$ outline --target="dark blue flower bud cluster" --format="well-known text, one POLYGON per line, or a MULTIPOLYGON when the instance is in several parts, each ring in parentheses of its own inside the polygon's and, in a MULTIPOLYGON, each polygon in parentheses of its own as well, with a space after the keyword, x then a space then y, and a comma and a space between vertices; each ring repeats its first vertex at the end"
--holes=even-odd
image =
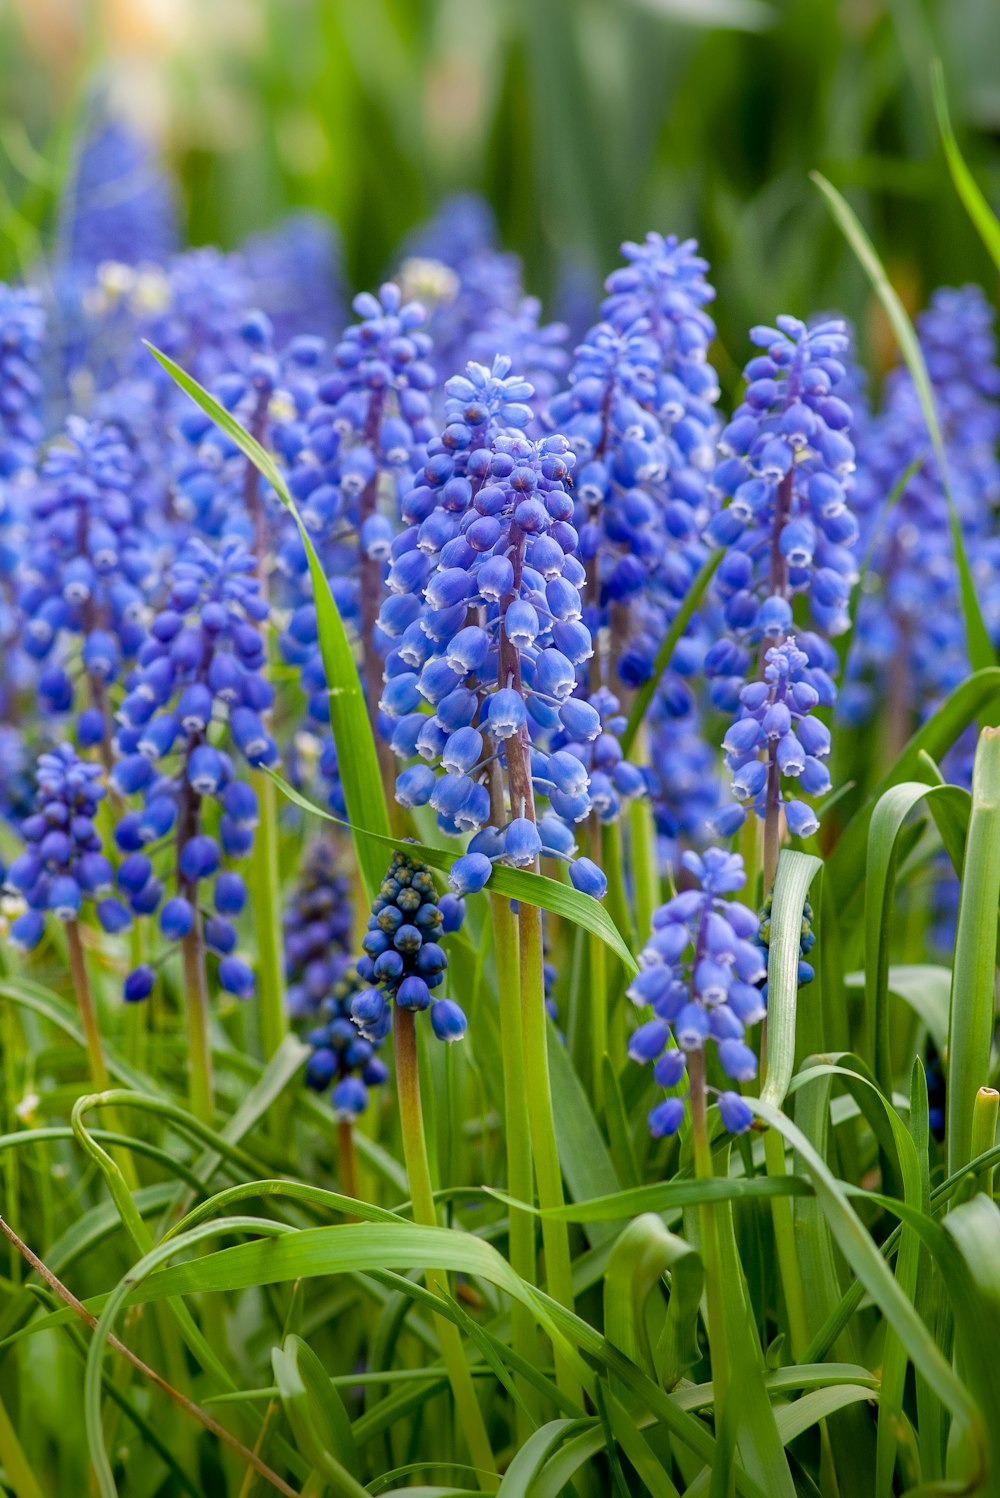
POLYGON ((122 931, 130 925, 130 913, 113 893, 114 869, 104 852, 96 823, 99 805, 106 793, 100 766, 81 760, 73 747, 65 743, 39 757, 36 773, 37 796, 32 811, 21 821, 20 830, 27 849, 13 861, 6 873, 6 886, 22 896, 28 907, 12 920, 8 938, 23 951, 34 949, 42 939, 48 914, 62 923, 78 920, 86 902, 92 904, 102 928, 113 934, 122 931))
POLYGON ((308 849, 298 878, 284 911, 283 924, 287 1007, 291 1016, 296 1020, 316 1015, 354 964, 351 955, 352 909, 348 880, 338 871, 335 852, 329 841, 317 841, 308 849))
MULTIPOLYGON (((149 638, 140 650, 119 709, 118 752, 111 781, 122 796, 143 795, 143 809, 129 811, 118 821, 114 838, 125 856, 118 870, 118 881, 137 915, 159 914, 159 931, 169 941, 182 940, 195 931, 219 957, 219 984, 243 998, 253 992, 253 972, 235 952, 237 938, 232 919, 240 913, 248 897, 243 877, 227 865, 250 854, 259 815, 253 787, 237 777, 231 756, 219 743, 229 741, 252 767, 274 764, 279 754, 263 716, 272 706, 273 689, 262 674, 265 656, 260 626, 269 614, 254 573, 254 558, 238 541, 225 542, 218 551, 192 540, 171 570, 165 606, 153 617, 149 638), (198 889, 211 879, 213 912, 203 916, 198 889), (203 802, 219 806, 214 833, 203 826, 203 802), (172 864, 158 870, 156 856, 172 835, 172 864), (176 891, 163 901, 169 881, 176 891)), ((126 997, 143 998, 152 986, 152 973, 140 969, 126 981, 126 997)))
POLYGON ((375 1043, 384 1039, 391 1029, 393 1005, 416 1012, 430 1009, 432 1029, 439 1040, 451 1042, 464 1038, 467 1028, 466 1016, 457 1002, 433 995, 443 982, 448 963, 438 938, 460 926, 463 912, 462 902, 449 895, 439 897, 430 869, 403 851, 397 850, 375 900, 362 943, 364 955, 358 960, 357 975, 365 986, 352 998, 351 1014, 362 1036, 375 1043))
MULTIPOLYGON (((813 927, 813 913, 811 901, 807 898, 804 904, 799 943, 799 957, 797 981, 799 987, 806 986, 815 979, 815 970, 809 958, 816 943, 816 936, 813 927)), ((757 941, 765 955, 764 959, 766 964, 770 941, 773 896, 769 894, 766 899, 761 914, 757 941)), ((768 984, 766 980, 760 986, 761 998, 766 1006, 768 995, 768 984)))
POLYGON ((314 1090, 325 1093, 332 1086, 331 1102, 337 1119, 354 1119, 367 1107, 368 1088, 383 1083, 388 1072, 376 1053, 381 1041, 361 1036, 351 1014, 351 1004, 360 987, 351 955, 351 907, 347 880, 337 872, 334 850, 328 842, 317 842, 308 850, 301 876, 285 911, 283 922, 288 1006, 293 1018, 312 1021, 305 1038, 312 1049, 306 1068, 306 1084, 314 1090))
MULTIPOLYGON (((652 935, 639 956, 640 970, 627 993, 638 1007, 652 1006, 654 1017, 639 1026, 629 1041, 629 1056, 641 1063, 653 1063, 656 1082, 673 1093, 655 1106, 648 1117, 651 1131, 656 1138, 676 1133, 685 1115, 685 1098, 672 1090, 685 1083, 688 1056, 712 1043, 723 1073, 735 1082, 749 1082, 757 1075, 757 1058, 745 1039, 746 1032, 763 1019, 766 1011, 760 985, 766 974, 766 964, 758 941, 759 921, 754 910, 727 897, 746 883, 742 857, 709 847, 702 856, 690 851, 683 855, 683 865, 698 883, 680 892, 654 913, 652 935)), ((751 1126, 752 1114, 735 1089, 717 1091, 717 1102, 726 1128, 741 1133, 751 1126)))
POLYGON ((118 428, 70 416, 65 441, 51 445, 31 497, 30 529, 15 597, 24 620, 22 646, 31 659, 47 663, 38 678, 39 698, 51 712, 67 712, 74 704, 73 680, 59 643, 69 637, 79 640, 79 662, 88 688, 77 726, 80 743, 91 747, 110 740, 111 717, 108 693, 146 638, 146 601, 158 579, 157 547, 136 499, 134 456, 118 428))

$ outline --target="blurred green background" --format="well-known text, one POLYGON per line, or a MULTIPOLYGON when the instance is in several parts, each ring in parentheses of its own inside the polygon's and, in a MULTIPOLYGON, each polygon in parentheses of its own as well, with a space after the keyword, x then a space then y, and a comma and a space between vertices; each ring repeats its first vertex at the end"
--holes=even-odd
POLYGON ((713 265, 722 347, 740 358, 747 325, 784 310, 802 313, 838 306, 866 327, 877 363, 884 352, 862 278, 807 175, 816 166, 846 192, 875 238, 906 301, 916 307, 935 284, 973 278, 993 289, 993 272, 950 186, 936 134, 929 87, 931 59, 944 60, 952 111, 966 156, 992 202, 1000 198, 1000 3, 996 0, 102 0, 0 0, 0 67, 3 79, 0 184, 6 199, 4 256, 27 258, 50 231, 59 172, 81 104, 98 85, 158 139, 179 177, 190 239, 231 245, 296 204, 326 208, 341 227, 350 281, 358 288, 380 278, 405 232, 451 190, 476 188, 494 203, 504 241, 525 258, 527 286, 551 300, 573 281, 596 281, 614 262, 618 241, 653 228, 697 236, 713 265))

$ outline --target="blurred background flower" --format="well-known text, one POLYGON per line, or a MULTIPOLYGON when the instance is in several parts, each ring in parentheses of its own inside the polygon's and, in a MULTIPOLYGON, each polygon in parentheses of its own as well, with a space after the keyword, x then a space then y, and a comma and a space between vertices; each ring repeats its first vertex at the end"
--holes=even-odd
POLYGON ((759 287, 765 275, 777 307, 838 308, 858 320, 881 365, 890 350, 857 268, 805 174, 817 166, 851 194, 883 249, 896 282, 916 307, 937 283, 989 278, 987 261, 948 182, 930 107, 930 58, 941 54, 965 153, 989 197, 1000 191, 1000 87, 990 66, 1000 44, 1000 11, 992 0, 548 0, 542 7, 515 0, 189 0, 10 0, 0 10, 3 80, 0 138, 0 274, 10 277, 50 245, 55 205, 88 112, 101 97, 163 150, 177 182, 183 239, 233 247, 298 206, 324 211, 342 232, 349 285, 378 284, 406 233, 452 191, 481 190, 496 207, 503 244, 525 257, 525 284, 579 332, 579 301, 593 298, 620 241, 656 226, 693 235, 717 271, 721 381, 733 388, 744 326, 760 318, 759 287))

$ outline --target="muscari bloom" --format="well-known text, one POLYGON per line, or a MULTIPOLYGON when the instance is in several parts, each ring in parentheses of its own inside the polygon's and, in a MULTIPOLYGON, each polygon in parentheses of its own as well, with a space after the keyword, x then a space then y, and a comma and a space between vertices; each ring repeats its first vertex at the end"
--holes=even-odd
MULTIPOLYGON (((654 913, 652 935, 639 956, 640 969, 627 994, 638 1007, 652 1006, 654 1016, 632 1032, 628 1054, 639 1063, 653 1063, 656 1082, 669 1091, 685 1083, 688 1055, 713 1045, 721 1069, 734 1083, 749 1082, 757 1075, 757 1060, 745 1037, 748 1030, 763 1019, 767 1008, 760 984, 766 977, 766 962, 758 940, 759 920, 750 908, 728 897, 746 883, 742 857, 709 847, 702 856, 688 850, 681 861, 698 884, 674 896, 654 913)), ((685 1115, 685 1098, 675 1093, 655 1106, 648 1117, 651 1131, 656 1138, 676 1133, 685 1115)), ((742 1132, 751 1126, 752 1114, 736 1090, 709 1088, 716 1096, 723 1122, 731 1132, 742 1132)))
MULTIPOLYGON (((262 674, 265 654, 260 625, 269 613, 254 575, 254 558, 237 542, 225 542, 216 553, 203 542, 191 541, 172 569, 166 602, 152 621, 149 638, 140 650, 119 710, 118 752, 111 781, 122 796, 143 795, 142 810, 129 810, 116 824, 115 839, 125 857, 118 868, 117 881, 137 915, 157 914, 160 933, 171 943, 195 933, 218 957, 221 988, 246 998, 253 990, 253 970, 235 953, 236 931, 232 919, 241 912, 248 896, 243 878, 230 864, 251 854, 258 817, 256 793, 238 774, 224 743, 232 743, 245 761, 255 767, 274 764, 278 751, 262 716, 272 707, 273 690, 262 674), (205 831, 203 802, 216 801, 219 813, 216 832, 205 831), (212 914, 204 913, 202 889, 212 880, 212 914)), ((130 992, 127 979, 126 997, 145 997, 146 993, 130 992)))
POLYGON ((113 934, 123 931, 132 923, 129 911, 113 893, 114 869, 104 852, 95 821, 104 791, 101 766, 81 760, 73 746, 63 744, 39 757, 36 775, 37 793, 32 811, 21 821, 20 831, 27 847, 6 872, 6 886, 23 897, 27 908, 12 921, 8 934, 13 944, 26 952, 37 946, 43 935, 48 914, 63 923, 77 921, 85 904, 92 904, 102 928, 113 934))
POLYGON ((5 511, 8 503, 5 481, 33 465, 36 446, 43 436, 41 416, 43 389, 41 366, 47 319, 39 295, 34 289, 0 283, 0 494, 5 511))
POLYGON ((137 500, 134 457, 128 444, 115 426, 69 417, 65 441, 52 444, 31 495, 30 522, 15 597, 24 622, 20 642, 30 659, 46 663, 37 680, 39 699, 50 712, 66 712, 74 705, 73 661, 66 659, 60 644, 71 639, 79 642, 79 661, 86 688, 77 723, 79 741, 84 746, 109 745, 112 725, 109 692, 145 639, 146 601, 158 575, 154 546, 137 500))
POLYGON ((287 1006, 292 1017, 298 1019, 314 1016, 343 980, 351 966, 352 910, 348 880, 337 870, 335 852, 327 841, 317 841, 307 851, 302 869, 284 911, 283 922, 287 1006))
POLYGON ((329 216, 319 211, 300 209, 286 215, 273 228, 247 237, 241 250, 251 289, 251 304, 262 309, 274 325, 276 343, 282 346, 298 335, 316 336, 317 332, 325 339, 331 339, 342 318, 342 248, 338 232, 329 216))
POLYGON ((312 1022, 304 1037, 312 1050, 306 1066, 305 1084, 322 1094, 332 1087, 331 1104, 338 1119, 353 1119, 367 1106, 368 1089, 385 1081, 386 1067, 376 1052, 381 1042, 361 1036, 351 1014, 351 1002, 361 986, 351 957, 352 913, 347 880, 337 872, 334 851, 328 842, 316 842, 307 853, 305 867, 285 911, 283 923, 288 1005, 292 1016, 312 1022))
POLYGON ((379 629, 394 642, 387 657, 381 708, 394 722, 391 745, 401 759, 419 758, 397 777, 396 799, 408 807, 431 803, 443 831, 476 834, 452 872, 454 887, 463 893, 483 885, 495 858, 530 867, 542 852, 570 860, 571 875, 592 893, 603 893, 603 877, 588 860, 574 860, 573 824, 590 814, 590 777, 580 751, 603 731, 599 710, 576 694, 578 666, 592 654, 591 636, 581 620, 584 570, 577 558, 572 499, 566 486, 573 460, 566 439, 556 434, 536 442, 522 434, 531 421, 530 384, 510 374, 508 360, 498 357, 491 370, 473 364, 449 382, 445 429, 429 450, 422 480, 404 500, 403 513, 410 526, 396 540, 387 580, 390 594, 379 615, 379 629), (509 771, 509 813, 498 827, 490 787, 494 765, 509 771), (535 823, 534 796, 546 796, 554 814, 535 823))
MULTIPOLYGON (((737 797, 763 814, 768 806, 783 803, 781 776, 795 777, 806 794, 822 794, 830 783, 821 762, 830 749, 823 725, 808 716, 814 706, 833 707, 837 657, 827 638, 849 627, 847 603, 856 576, 857 522, 849 505, 855 451, 849 435, 851 408, 838 393, 846 381, 847 330, 841 322, 825 322, 811 328, 793 318, 780 317, 777 328, 754 328, 750 338, 766 352, 749 361, 744 402, 721 434, 713 485, 728 504, 714 515, 707 528, 708 539, 727 550, 712 581, 724 633, 708 650, 704 660, 713 706, 736 715, 725 741, 737 797), (812 628, 799 629, 793 624, 792 598, 803 593, 812 628), (760 679, 747 683, 755 652, 759 656, 760 679)), ((791 830, 803 835, 816 829, 815 813, 797 799, 784 806, 791 830)), ((743 818, 738 806, 719 811, 714 824, 722 834, 733 832, 743 818)))
POLYGON ((63 213, 59 231, 60 255, 75 269, 92 271, 105 262, 164 262, 177 247, 178 233, 175 191, 156 153, 138 131, 121 118, 106 117, 97 121, 80 143, 66 193, 62 195, 63 213))
MULTIPOLYGON (((859 605, 837 714, 849 723, 866 723, 880 704, 888 700, 901 735, 966 677, 968 664, 949 509, 918 396, 908 372, 897 368, 886 381, 882 405, 860 434, 854 505, 858 512, 864 544, 873 548, 859 605), (886 508, 890 495, 913 463, 917 467, 890 508, 886 508)), ((940 288, 915 324, 929 374, 946 453, 948 475, 983 614, 994 641, 1000 641, 1000 552, 994 532, 995 510, 1000 499, 1000 382, 993 310, 978 287, 940 288)))
POLYGON ((362 944, 364 953, 357 963, 357 974, 364 986, 351 1000, 351 1014, 362 1036, 375 1044, 384 1039, 391 1029, 393 1005, 416 1012, 430 1010, 432 1030, 438 1039, 451 1043, 464 1037, 468 1023, 460 1006, 452 1000, 433 995, 441 985, 449 962, 437 938, 460 924, 461 906, 451 897, 439 897, 429 868, 398 849, 377 895, 362 944))

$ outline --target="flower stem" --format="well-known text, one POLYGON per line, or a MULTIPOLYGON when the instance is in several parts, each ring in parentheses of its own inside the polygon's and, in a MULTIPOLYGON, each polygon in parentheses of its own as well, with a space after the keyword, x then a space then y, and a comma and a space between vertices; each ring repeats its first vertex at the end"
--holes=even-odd
POLYGON ((78 922, 70 919, 65 927, 71 975, 83 1026, 92 1082, 98 1091, 107 1091, 110 1085, 90 982, 78 922))
POLYGON ((213 1114, 213 1071, 208 1029, 208 999, 204 956, 200 928, 197 923, 182 941, 183 986, 189 1045, 189 1095, 194 1115, 203 1122, 211 1123, 213 1114))
MULTIPOLYGON (((565 1205, 556 1137, 548 1061, 544 984, 541 912, 537 907, 522 903, 519 908, 521 1014, 529 1120, 540 1208, 544 1212, 565 1205)), ((564 1221, 543 1217, 542 1226, 548 1292, 571 1312, 575 1308, 568 1226, 564 1221)), ((554 1351, 557 1385, 577 1402, 582 1398, 578 1379, 562 1348, 555 1346, 554 1351)))
MULTIPOLYGON (((708 1201, 701 1203, 700 1214, 702 1232, 709 1339, 714 1400, 715 1429, 721 1431, 728 1380, 728 1360, 724 1301, 720 1277, 721 1254, 715 1204, 708 1201)), ((688 1053, 687 1061, 690 1086, 690 1105, 695 1178, 702 1180, 713 1179, 714 1173, 708 1132, 704 1050, 699 1048, 688 1053)))
POLYGON ((284 985, 280 881, 278 861, 278 818, 275 786, 269 775, 261 771, 253 771, 250 778, 258 797, 259 817, 254 853, 250 861, 250 878, 258 952, 258 969, 257 1004, 260 1043, 264 1061, 269 1061, 278 1049, 287 1032, 287 1021, 284 998, 284 985))
MULTIPOLYGON (((415 1221, 426 1226, 439 1226, 433 1195, 421 1101, 414 1012, 396 1007, 393 1015, 397 1087, 403 1148, 415 1221)), ((458 1328, 444 1317, 435 1317, 436 1325, 444 1363, 447 1370, 458 1417, 473 1463, 481 1470, 477 1475, 481 1488, 494 1492, 498 1486, 495 1461, 458 1328)), ((428 1268, 424 1273, 428 1289, 443 1298, 449 1294, 446 1273, 428 1268)))
MULTIPOLYGON (((507 1189, 513 1197, 529 1204, 533 1198, 533 1179, 520 1005, 520 985, 517 922, 508 899, 492 894, 491 905, 498 990, 501 1044, 504 1076, 504 1130, 507 1165, 507 1189)), ((516 1273, 529 1285, 535 1284, 535 1228, 531 1214, 511 1208, 509 1215, 509 1260, 516 1273)), ((512 1340, 514 1352, 537 1365, 538 1355, 535 1321, 528 1307, 514 1301, 511 1308, 512 1340)), ((516 1409, 519 1443, 523 1443, 531 1433, 531 1423, 526 1410, 516 1409)), ((529 1410, 537 1401, 533 1387, 516 1375, 517 1386, 529 1410)))
POLYGON ((354 1128, 350 1119, 340 1118, 337 1127, 337 1144, 340 1188, 343 1194, 357 1200, 359 1196, 357 1161, 354 1137, 354 1128))

